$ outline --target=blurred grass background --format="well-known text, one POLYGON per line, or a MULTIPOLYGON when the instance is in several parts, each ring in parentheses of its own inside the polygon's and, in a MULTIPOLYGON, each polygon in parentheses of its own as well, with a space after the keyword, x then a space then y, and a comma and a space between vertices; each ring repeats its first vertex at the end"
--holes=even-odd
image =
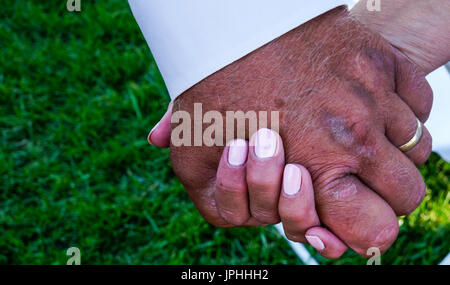
MULTIPOLYGON (((125 0, 93 1, 82 0, 82 12, 70 14, 66 9, 66 1, 3 0, 0 10, 0 264, 65 264, 68 258, 65 254, 67 247, 80 247, 82 264, 301 264, 286 242, 279 236, 273 227, 254 229, 217 229, 207 224, 198 214, 171 169, 167 151, 150 147, 146 141, 147 133, 164 113, 169 99, 160 75, 125 0)), ((426 201, 411 215, 400 220, 401 230, 398 240, 382 258, 382 264, 437 264, 450 250, 450 165, 435 155, 421 169, 428 186, 426 201)), ((365 264, 366 260, 349 251, 339 260, 327 260, 315 255, 323 264, 365 264)))

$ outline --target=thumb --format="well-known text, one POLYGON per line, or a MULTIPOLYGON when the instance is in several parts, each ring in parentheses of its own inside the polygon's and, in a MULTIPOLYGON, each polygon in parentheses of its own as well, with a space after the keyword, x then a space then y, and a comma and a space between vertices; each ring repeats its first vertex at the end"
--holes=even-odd
POLYGON ((167 111, 166 112, 162 118, 155 126, 150 132, 147 139, 149 143, 149 144, 162 148, 167 148, 170 146, 171 124, 172 106, 173 106, 172 102, 171 102, 168 107, 167 111))

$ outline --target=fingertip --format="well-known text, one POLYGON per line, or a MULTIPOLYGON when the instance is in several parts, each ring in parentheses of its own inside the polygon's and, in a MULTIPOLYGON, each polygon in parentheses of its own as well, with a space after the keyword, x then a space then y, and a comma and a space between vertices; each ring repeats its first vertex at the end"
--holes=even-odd
POLYGON ((302 165, 293 163, 294 164, 287 164, 284 169, 283 176, 283 194, 290 198, 301 192, 306 193, 310 196, 314 197, 314 191, 311 176, 308 170, 302 165))
POLYGON ((326 258, 333 259, 339 258, 347 250, 347 246, 336 236, 328 230, 324 228, 320 227, 313 227, 306 231, 305 237, 310 245, 316 249, 319 253, 321 255, 326 258))
POLYGON ((170 123, 165 123, 161 120, 150 132, 147 138, 148 143, 151 145, 161 148, 168 148, 170 145, 170 132, 171 130, 170 123))
POLYGON ((233 140, 228 143, 226 148, 222 157, 222 159, 226 159, 228 164, 234 167, 238 167, 242 166, 246 163, 248 154, 248 143, 246 140, 240 139, 237 139, 233 140))
POLYGON ((306 234, 305 237, 309 244, 314 247, 317 251, 321 252, 325 250, 325 246, 322 240, 319 236, 315 235, 310 235, 306 234))
POLYGON ((283 176, 283 184, 282 182, 283 188, 283 193, 289 198, 299 193, 302 189, 302 174, 301 170, 297 165, 293 164, 287 164, 284 169, 283 176))
POLYGON ((283 141, 281 137, 278 132, 271 129, 265 128, 261 128, 250 137, 249 146, 251 150, 251 159, 258 161, 263 161, 267 160, 278 159, 283 160, 284 165, 284 152, 283 141))
POLYGON ((171 123, 171 119, 173 104, 173 102, 170 102, 168 108, 166 112, 159 122, 154 126, 147 137, 147 142, 151 145, 162 148, 168 148, 170 145, 171 123))
POLYGON ((152 137, 154 130, 158 128, 159 122, 151 129, 151 130, 148 135, 147 138, 147 140, 150 145, 154 145, 154 143, 152 141, 152 137))

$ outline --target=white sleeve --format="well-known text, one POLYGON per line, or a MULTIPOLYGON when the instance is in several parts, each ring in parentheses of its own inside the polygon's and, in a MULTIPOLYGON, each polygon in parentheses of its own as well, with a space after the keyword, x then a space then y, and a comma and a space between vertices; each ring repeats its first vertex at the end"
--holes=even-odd
POLYGON ((447 126, 450 122, 450 112, 448 111, 450 107, 450 68, 448 71, 444 66, 427 75, 427 79, 433 90, 434 96, 433 108, 432 109, 429 120, 427 121, 426 125, 433 138, 433 151, 437 152, 446 161, 450 162, 450 133, 447 126))
POLYGON ((170 94, 173 99, 206 77, 271 41, 317 16, 340 5, 351 4, 352 0, 323 0, 317 1, 299 0, 134 0, 129 0, 130 6, 156 61, 170 94))

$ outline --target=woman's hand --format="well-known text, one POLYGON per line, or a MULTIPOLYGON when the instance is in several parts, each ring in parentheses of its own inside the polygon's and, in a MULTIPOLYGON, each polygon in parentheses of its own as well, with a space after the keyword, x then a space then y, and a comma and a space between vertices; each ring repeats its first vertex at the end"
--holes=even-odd
MULTIPOLYGON (((347 247, 339 238, 321 225, 315 208, 314 191, 310 174, 306 168, 297 164, 285 164, 285 156, 282 139, 277 133, 267 129, 261 129, 251 138, 250 145, 247 141, 240 139, 233 140, 224 148, 217 172, 214 206, 217 210, 217 214, 228 224, 223 227, 245 226, 254 227, 267 225, 260 222, 252 216, 252 208, 257 212, 259 208, 264 208, 263 213, 271 213, 266 219, 272 221, 268 224, 276 224, 282 222, 286 236, 291 241, 311 244, 321 255, 327 258, 338 258, 346 251, 347 247), (259 136, 271 137, 278 143, 273 156, 261 158, 263 152, 268 150, 259 149, 260 145, 257 140, 259 136)), ((167 147, 170 136, 170 117, 171 105, 160 122, 151 132, 148 137, 151 144, 161 147, 167 147)))

